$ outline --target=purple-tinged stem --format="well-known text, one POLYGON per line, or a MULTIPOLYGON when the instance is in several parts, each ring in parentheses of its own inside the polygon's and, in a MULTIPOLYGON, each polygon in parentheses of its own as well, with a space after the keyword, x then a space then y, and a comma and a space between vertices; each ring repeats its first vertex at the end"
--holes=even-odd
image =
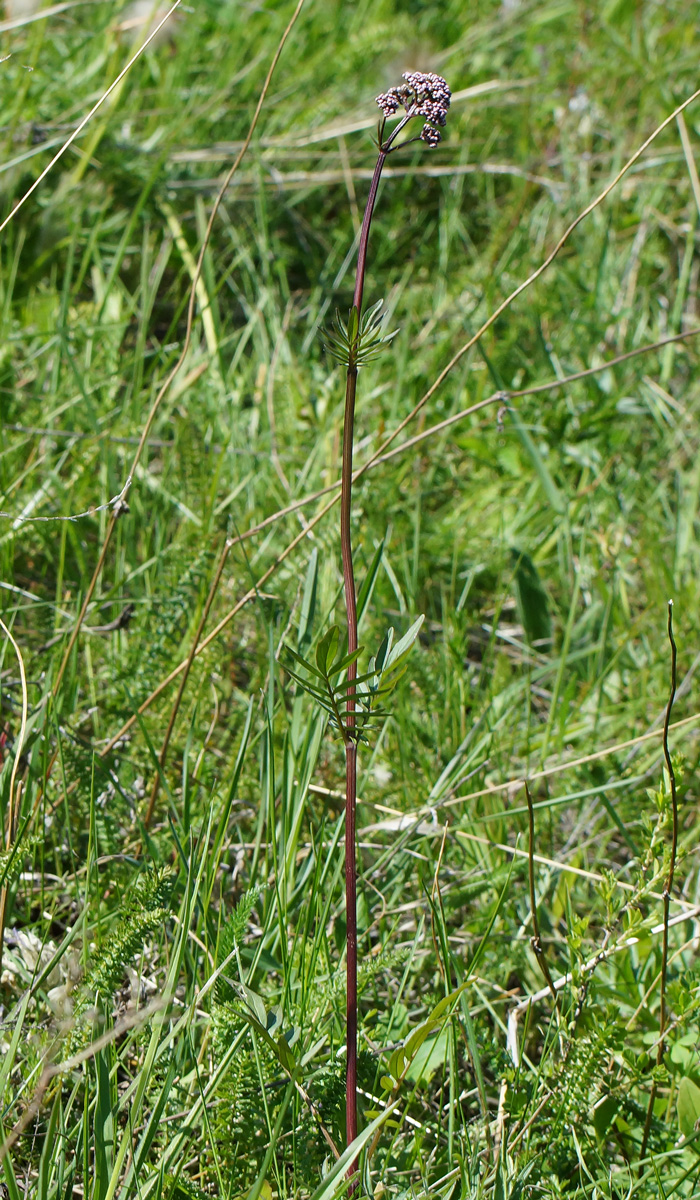
MULTIPOLYGON (((345 744, 346 760, 345 853, 346 909, 346 1137, 348 1146, 357 1138, 357 924, 356 899, 357 878, 356 847, 357 745, 355 738, 355 688, 353 682, 357 674, 357 664, 352 662, 348 669, 348 678, 345 744)), ((351 522, 354 420, 358 364, 357 355, 369 232, 380 179, 387 151, 380 149, 365 210, 360 238, 353 304, 357 311, 358 331, 350 352, 347 371, 342 460, 340 536, 347 620, 348 653, 354 653, 358 644, 357 606, 352 555, 351 522)), ((348 1178, 356 1173, 358 1164, 355 1160, 349 1168, 348 1178)))
MULTIPOLYGON (((380 125, 379 152, 370 187, 360 235, 353 305, 357 314, 357 331, 350 349, 347 369, 342 458, 340 516, 340 534, 348 635, 348 653, 353 653, 358 647, 358 629, 355 585, 352 554, 351 523, 354 424, 361 317, 369 233, 381 175, 387 155, 395 148, 394 142, 415 113, 412 108, 397 124, 388 138, 383 140, 384 122, 380 125)), ((345 820, 346 960, 346 1139, 349 1146, 357 1136, 357 1007, 357 924, 356 901, 357 879, 356 846, 357 749, 354 681, 357 675, 357 663, 351 663, 348 669, 347 707, 345 721, 346 783, 345 820)), ((356 1159, 348 1169, 348 1179, 357 1172, 356 1159)))

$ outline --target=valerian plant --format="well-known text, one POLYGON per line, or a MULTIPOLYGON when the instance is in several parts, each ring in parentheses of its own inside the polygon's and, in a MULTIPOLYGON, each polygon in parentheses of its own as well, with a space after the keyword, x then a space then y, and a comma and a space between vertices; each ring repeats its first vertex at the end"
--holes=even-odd
MULTIPOLYGON (((358 741, 365 738, 370 715, 386 715, 377 705, 387 697, 420 630, 422 616, 395 645, 390 629, 364 674, 358 676, 358 617, 353 562, 351 515, 353 472, 353 440, 358 369, 377 356, 394 335, 384 333, 381 301, 363 314, 363 296, 369 237, 380 180, 387 156, 412 142, 421 141, 433 148, 440 143, 452 95, 446 80, 435 74, 414 71, 403 73, 403 83, 379 95, 376 100, 382 114, 377 131, 378 154, 360 231, 354 295, 346 324, 337 316, 334 329, 326 335, 327 350, 347 368, 342 454, 340 534, 347 630, 347 640, 340 653, 341 636, 338 626, 332 627, 319 642, 315 664, 290 651, 295 666, 288 668, 290 675, 327 710, 344 743, 346 764, 345 819, 346 943, 346 1137, 348 1146, 357 1138, 357 1020, 356 813, 358 741), (400 137, 416 117, 424 122, 416 136, 400 137), (394 116, 399 120, 388 133, 387 124, 394 116)), ((354 1175, 358 1164, 353 1161, 348 1176, 354 1175)))

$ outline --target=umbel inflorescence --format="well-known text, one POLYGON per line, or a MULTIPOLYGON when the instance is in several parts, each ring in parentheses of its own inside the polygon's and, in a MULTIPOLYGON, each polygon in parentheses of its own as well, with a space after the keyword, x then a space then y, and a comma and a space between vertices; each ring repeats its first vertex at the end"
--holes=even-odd
POLYGON ((444 127, 451 100, 451 90, 445 79, 432 72, 421 72, 416 71, 403 73, 404 84, 392 88, 376 97, 376 102, 387 119, 396 114, 400 106, 404 107, 407 117, 422 116, 425 122, 419 138, 431 146, 435 146, 441 141, 441 134, 436 126, 444 127))

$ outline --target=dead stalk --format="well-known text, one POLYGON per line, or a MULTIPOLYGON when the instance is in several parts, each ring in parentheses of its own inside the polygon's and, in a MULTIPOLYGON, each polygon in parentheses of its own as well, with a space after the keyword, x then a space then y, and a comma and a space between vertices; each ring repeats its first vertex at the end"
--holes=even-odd
MULTIPOLYGON (((675 873, 678 839, 678 813, 676 779, 668 743, 670 719, 676 693, 677 679, 677 650, 673 632, 673 601, 669 599, 667 629, 671 652, 671 687, 664 720, 663 735, 663 750, 669 779, 672 815, 672 834, 668 873, 663 892, 662 958, 660 980, 659 1036, 657 1045, 656 1066, 662 1065, 665 1050, 664 1037, 667 1023, 666 994, 668 959, 669 909, 675 873)), ((640 1154, 641 1160, 645 1156, 653 1115, 653 1110, 658 1088, 655 1079, 651 1087, 640 1154)))
MULTIPOLYGON (((16 785, 18 769, 26 732, 28 712, 28 694, 26 677, 23 659, 19 646, 6 624, 0 618, 0 627, 12 646, 18 661, 22 692, 22 714, 21 723, 9 785, 7 817, 5 832, 5 850, 11 852, 19 821, 21 801, 21 783, 16 785)), ((4 940, 4 934, 9 898, 9 888, 6 883, 0 890, 0 975, 2 971, 2 963, 4 940)))
POLYGON ((537 913, 537 907, 535 891, 535 876, 534 843, 535 839, 534 816, 534 808, 528 782, 524 783, 528 812, 529 837, 528 842, 528 870, 530 903, 533 933, 531 940, 531 945, 540 969, 552 996, 557 1013, 560 1014, 560 1006, 559 997, 554 984, 542 945, 537 913))
POLYGON ((202 243, 190 289, 186 329, 182 350, 176 363, 167 376, 154 400, 148 415, 123 489, 113 506, 112 511, 96 566, 89 584, 55 679, 52 694, 56 697, 103 567, 117 520, 123 512, 128 511, 127 496, 160 406, 184 362, 191 342, 198 284, 201 277, 203 262, 211 237, 215 220, 226 192, 250 144, 262 110, 273 75, 283 49, 301 10, 304 0, 298 0, 295 10, 280 39, 262 88, 250 126, 240 150, 228 172, 215 199, 202 243))
POLYGON ((158 760, 158 768, 155 773, 144 824, 147 830, 150 826, 171 737, 191 668, 216 594, 219 586, 226 561, 233 542, 231 538, 227 538, 224 545, 191 646, 181 677, 176 697, 173 704, 158 760))

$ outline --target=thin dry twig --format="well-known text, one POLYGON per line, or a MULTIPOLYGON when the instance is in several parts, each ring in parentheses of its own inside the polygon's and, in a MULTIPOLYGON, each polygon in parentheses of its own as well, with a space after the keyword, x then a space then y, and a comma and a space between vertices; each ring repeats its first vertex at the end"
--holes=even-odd
MULTIPOLYGON (((536 992, 525 996, 509 1013, 507 1023, 507 1049, 516 1067, 520 1061, 517 1035, 519 1018, 529 1007, 547 998, 551 993, 548 985, 536 992)), ((611 945, 604 944, 597 952, 577 969, 577 973, 588 974, 613 955, 636 945, 640 942, 640 937, 633 935, 622 937, 611 945)), ((700 911, 700 906, 678 914, 668 922, 668 928, 674 927, 686 921, 696 919, 700 911)), ((574 972, 569 972, 553 981, 557 992, 572 982, 574 972)), ((650 928, 649 933, 653 938, 664 932, 664 921, 650 928)), ((695 941, 694 936, 680 949, 685 949, 695 941)), ((674 957, 681 951, 675 951, 674 957)))
POLYGON ((531 916, 533 932, 531 939, 531 945, 539 967, 550 990, 557 1013, 560 1014, 559 998, 556 991, 542 945, 538 920, 535 887, 534 849, 535 836, 533 803, 528 782, 525 780, 525 790, 528 812, 528 873, 531 916))
MULTIPOLYGON (((4 621, 0 617, 0 627, 11 644, 17 658, 20 675, 22 695, 22 711, 21 722, 10 779, 9 789, 7 819, 5 834, 5 849, 11 851, 19 818, 21 791, 21 783, 14 794, 20 759, 26 734, 28 711, 28 693, 25 669, 22 654, 18 644, 4 621)), ((9 889, 6 883, 0 890, 0 976, 2 972, 2 962, 4 942, 4 934, 9 893, 9 889)))
POLYGON ((164 1008, 163 998, 158 998, 145 1007, 126 1014, 110 1029, 84 1049, 65 1061, 44 1067, 33 1096, 22 1115, 10 1131, 0 1146, 0 1164, 23 1133, 39 1113, 46 1092, 51 1082, 55 1077, 75 1069, 95 1056, 129 1030, 143 1025, 156 1013, 164 1008))
MULTIPOLYGON (((586 755, 533 772, 529 777, 530 781, 550 777, 564 771, 571 770, 627 749, 636 747, 646 742, 663 736, 663 730, 655 728, 635 737, 612 745, 586 755)), ((481 797, 515 789, 524 785, 525 781, 523 776, 500 782, 474 792, 445 800, 440 807, 447 808, 466 803, 481 797)), ((668 725, 668 732, 680 730, 700 721, 700 713, 696 713, 668 725)), ((417 819, 414 813, 412 819, 417 819)))
POLYGON ((147 811, 144 818, 144 825, 147 830, 150 825, 165 765, 170 741, 189 675, 201 637, 220 583, 229 552, 233 543, 228 537, 224 544, 194 636, 171 711, 158 760, 158 768, 155 773, 147 811))
MULTIPOLYGON (((405 451, 442 432, 477 412, 493 405, 507 403, 511 400, 550 391, 606 371, 626 361, 699 335, 700 328, 693 328, 644 345, 609 359, 595 366, 518 390, 499 390, 480 401, 422 430, 385 453, 378 452, 370 456, 353 474, 353 483, 357 482, 365 473, 400 455, 405 451)), ((285 517, 331 493, 340 491, 340 479, 324 487, 301 497, 271 514, 234 538, 234 544, 250 539, 285 517)), ((123 490, 106 503, 92 506, 85 511, 73 514, 48 516, 22 516, 0 511, 0 517, 11 519, 16 523, 41 523, 79 520, 108 510, 119 502, 123 494, 123 490)), ((33 428, 9 424, 7 428, 35 434, 62 437, 88 438, 95 435, 53 429, 33 428)), ((108 440, 121 443, 138 442, 138 438, 108 438, 108 440)), ((150 445, 167 446, 175 443, 151 440, 150 445)))
MULTIPOLYGON (((576 228, 598 205, 602 203, 660 133, 688 107, 700 94, 699 88, 669 115, 652 133, 624 165, 611 182, 576 218, 564 232, 551 252, 534 272, 509 295, 480 328, 460 349, 442 370, 432 385, 410 412, 395 428, 377 451, 362 468, 362 473, 381 458, 399 433, 411 422, 441 385, 448 374, 522 292, 540 277, 552 262, 576 228)), ((259 583, 264 582, 301 539, 297 536, 282 555, 278 556, 272 569, 265 573, 259 583)), ((173 677, 173 673, 147 699, 147 708, 173 677)), ((240 602, 229 613, 216 630, 225 627, 242 606, 240 602)), ((309 523, 309 531, 334 504, 333 500, 309 523)), ((117 741, 135 721, 135 717, 118 732, 117 741)), ((252 589, 243 602, 256 593, 252 589)), ((184 667, 183 663, 176 670, 177 675, 184 667)), ((353 473, 353 483, 359 474, 353 473)), ((577 373, 577 377, 583 377, 583 373, 577 373)), ((111 740, 108 749, 113 745, 111 740)))
MULTIPOLYGON (((631 351, 607 361, 599 366, 515 392, 504 393, 500 391, 425 430, 383 454, 378 451, 353 472, 353 483, 357 482, 366 472, 399 455, 406 449, 448 428, 460 420, 490 405, 503 402, 503 397, 514 398, 553 389, 607 369, 625 360, 663 347, 670 341, 677 341, 700 333, 700 329, 694 329, 631 351)), ((299 532, 246 594, 224 616, 212 632, 197 648, 196 655, 202 653, 249 601, 253 599, 308 532, 312 531, 339 500, 340 480, 286 506, 233 539, 234 545, 257 534, 284 517, 332 492, 336 493, 309 521, 305 529, 299 532)), ((129 718, 103 748, 100 753, 104 756, 125 736, 141 716, 184 669, 187 660, 183 660, 144 700, 135 714, 129 718)), ((519 779, 469 795, 467 799, 518 784, 522 786, 525 780, 519 779)), ((461 802, 465 798, 459 797, 446 802, 451 805, 461 802)), ((546 770, 530 777, 534 779, 547 774, 546 770)), ((621 747, 637 744, 635 739, 621 747)), ((613 751, 598 752, 602 756, 613 751)))
MULTIPOLYGON (((543 393, 600 373, 632 358, 661 349, 668 345, 700 334, 700 328, 694 328, 621 354, 596 366, 516 391, 499 391, 427 428, 384 453, 377 451, 353 473, 353 483, 357 482, 367 472, 400 455, 405 451, 442 432, 477 412, 495 404, 503 404, 513 399, 543 393)), ((340 479, 323 488, 298 499, 264 519, 236 537, 236 542, 249 539, 283 518, 331 493, 340 489, 340 479)))
MULTIPOLYGON (((379 461, 383 461, 382 457, 389 446, 403 429, 426 404, 453 368, 522 292, 546 270, 578 225, 607 197, 617 184, 638 160, 651 143, 673 120, 677 120, 700 94, 699 88, 669 115, 652 133, 624 165, 612 181, 577 217, 565 231, 551 252, 537 269, 507 297, 474 335, 464 344, 443 369, 431 386, 411 412, 391 433, 377 452, 353 476, 353 481, 379 461)), ((191 320, 193 312, 196 284, 201 269, 203 258, 208 242, 213 221, 226 189, 250 142, 269 83, 271 76, 284 43, 299 13, 304 0, 301 0, 282 38, 269 72, 248 134, 231 169, 227 175, 216 199, 197 265, 197 272, 191 288, 185 349, 180 359, 166 381, 155 401, 144 430, 134 461, 138 462, 154 416, 161 399, 181 365, 191 336, 191 320)), ((581 378, 643 352, 639 349, 617 357, 601 367, 593 368, 547 385, 541 385, 540 389, 562 385, 570 379, 581 378)), ((251 536, 277 519, 305 503, 309 503, 325 492, 340 487, 335 483, 331 489, 324 489, 313 496, 297 502, 281 511, 242 536, 251 536)), ((78 631, 93 592, 97 576, 101 570, 105 556, 101 553, 89 591, 89 595, 84 603, 77 624, 78 631)), ((122 511, 125 496, 131 484, 131 478, 128 477, 124 488, 110 503, 116 512, 122 511)), ((659 347, 695 334, 697 330, 691 330, 654 344, 659 347)), ((535 389, 525 389, 508 394, 514 397, 534 393, 535 389)), ((114 522, 114 516, 105 535, 105 544, 111 539, 114 522)), ((449 418, 447 422, 433 428, 434 432, 452 422, 453 418, 449 418)), ((483 403, 495 402, 501 396, 498 394, 483 403)), ((69 650, 78 634, 75 630, 69 650)), ((33 186, 37 186, 43 176, 44 172, 33 186)), ((77 136, 80 126, 72 136, 77 136)), ((430 436, 430 431, 425 431, 425 436, 430 436)), ((324 509, 324 513, 318 514, 318 519, 326 513, 324 509)), ((61 678, 65 668, 62 663, 61 678)), ((145 49, 147 41, 138 53, 145 49)), ((459 420, 460 416, 455 416, 453 420, 459 420)), ((154 694, 149 703, 156 698, 154 694)), ((179 669, 184 669, 184 662, 179 669)), ((360 127, 365 128, 364 122, 360 127)), ((415 444, 416 439, 410 444, 415 444)))
MULTIPOLYGON (((97 112, 123 80, 133 65, 144 52, 166 22, 180 5, 181 0, 175 0, 172 6, 129 60, 120 73, 70 135, 50 161, 0 225, 0 234, 4 230, 49 173, 70 147, 97 112)), ((37 15, 43 17, 49 15, 47 11, 37 15)))
MULTIPOLYGON (((662 956, 660 978, 659 1034, 656 1061, 657 1067, 662 1066, 665 1049, 664 1036, 667 1021, 666 1004, 666 993, 668 962, 669 909, 677 856, 678 834, 678 813, 676 780, 668 743, 668 735, 671 713, 676 694, 677 672, 677 650, 673 632, 673 600, 668 601, 668 611, 667 632, 671 650, 671 682, 663 729, 663 751, 669 778, 672 816, 672 833, 668 872, 663 893, 662 956)), ((640 1158, 644 1159, 652 1122, 654 1106, 658 1088, 655 1078, 651 1086, 640 1153, 640 1158)))
POLYGON ((197 284, 201 275, 204 257, 210 241, 215 220, 227 189, 252 140, 269 88, 276 67, 284 47, 304 4, 304 0, 298 0, 295 10, 282 35, 275 52, 260 93, 254 114, 242 146, 227 174, 215 199, 201 246, 190 290, 185 338, 181 352, 176 363, 167 376, 154 400, 146 420, 127 480, 117 502, 113 507, 96 566, 89 584, 74 628, 71 634, 52 689, 53 697, 57 695, 74 646, 105 561, 116 523, 122 512, 128 511, 127 496, 160 405, 184 362, 191 342, 196 301, 197 284))
MULTIPOLYGON (((532 857, 533 861, 561 872, 572 874, 595 883, 607 882, 606 877, 599 873, 574 866, 563 861, 534 853, 532 857)), ((475 842, 492 850, 498 850, 511 856, 529 858, 529 851, 503 843, 495 842, 476 834, 458 828, 454 833, 457 838, 475 842)), ((698 906, 680 897, 671 897, 671 901, 683 910, 682 916, 688 917, 696 915, 700 910, 698 906)), ((634 884, 615 878, 615 888, 631 893, 637 890, 634 884)), ((384 821, 363 828, 365 833, 386 827, 384 821)), ((647 893, 651 898, 663 900, 663 893, 652 891, 647 893)), ((421 836, 425 836, 426 828, 420 828, 421 836)))

